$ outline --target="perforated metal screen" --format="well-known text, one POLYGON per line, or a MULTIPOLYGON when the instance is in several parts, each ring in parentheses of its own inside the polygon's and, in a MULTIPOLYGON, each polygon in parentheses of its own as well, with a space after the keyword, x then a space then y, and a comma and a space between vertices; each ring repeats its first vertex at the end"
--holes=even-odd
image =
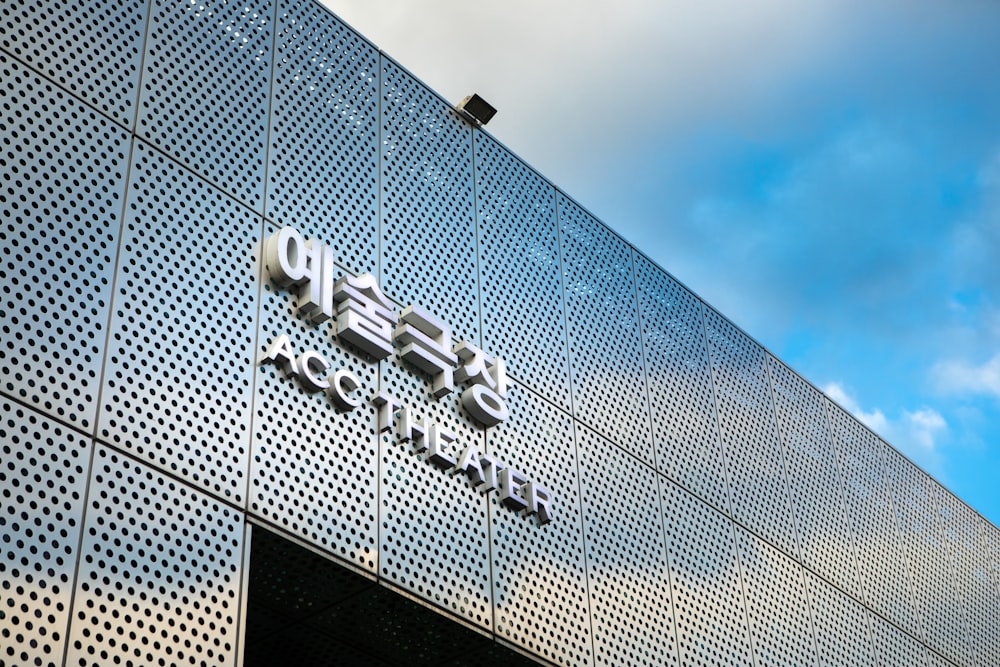
POLYGON ((481 129, 476 129, 409 72, 311 0, 86 3, 8 1, 0 7, 0 438, 0 667, 30 665, 485 664, 742 666, 787 665, 897 665, 991 667, 1000 662, 1000 532, 481 129), (382 360, 346 341, 337 321, 303 316, 298 283, 360 276, 370 272, 397 316, 410 304, 423 308, 462 340, 507 363, 506 419, 485 427, 459 399, 470 379, 443 396, 426 370, 402 359, 400 342, 382 360), (467 465, 463 472, 410 436, 405 424, 495 464, 515 487, 506 502, 467 465), (291 359, 350 373, 357 408, 349 411, 269 352, 284 335, 291 359), (320 243, 333 254, 328 273, 312 258, 282 279, 265 241, 287 225, 302 234, 306 256, 320 243), (550 502, 544 516, 518 508, 529 481, 550 502))
POLYGON ((0 191, 0 222, 3 238, 3 291, 0 295, 0 329, 4 337, 0 350, 0 386, 6 394, 28 402, 45 413, 85 429, 94 427, 98 394, 129 153, 128 133, 7 55, 0 52, 0 94, 3 131, 2 165, 3 187, 0 191))
POLYGON ((729 511, 729 494, 719 434, 700 300, 646 258, 635 254, 639 306, 644 349, 648 367, 648 386, 657 468, 668 476, 722 511, 729 511))
POLYGON ((79 546, 84 500, 90 463, 90 441, 65 426, 5 399, 0 400, 0 568, 0 665, 62 665, 66 628, 69 618, 74 569, 80 556, 79 546))
POLYGON ((891 491, 881 454, 881 446, 877 437, 842 409, 827 401, 834 442, 841 472, 858 561, 858 570, 867 604, 874 610, 914 635, 919 636, 919 628, 913 605, 910 574, 900 541, 891 498, 891 491))
POLYGON ((896 451, 883 445, 887 471, 902 542, 912 576, 915 602, 920 617, 923 636, 930 647, 961 664, 966 664, 968 644, 964 627, 963 614, 958 597, 951 553, 945 540, 939 510, 939 489, 931 478, 896 451))
POLYGON ((704 311, 709 350, 734 518, 764 537, 790 555, 798 554, 795 531, 789 498, 788 479, 778 433, 765 354, 761 347, 719 314, 707 307, 704 311))
POLYGON ((568 328, 574 413, 577 418, 649 464, 654 463, 645 374, 638 323, 638 311, 631 252, 624 242, 573 201, 560 194, 557 200, 568 328))
POLYGON ((858 581, 852 536, 848 522, 839 469, 834 455, 824 399, 821 394, 784 365, 769 355, 768 360, 775 406, 785 457, 799 547, 803 564, 854 595, 858 594, 858 581))

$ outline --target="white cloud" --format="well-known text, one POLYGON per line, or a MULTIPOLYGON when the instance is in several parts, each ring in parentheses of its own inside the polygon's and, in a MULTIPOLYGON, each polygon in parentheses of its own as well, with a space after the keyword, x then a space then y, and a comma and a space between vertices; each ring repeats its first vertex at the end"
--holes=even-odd
POLYGON ((1000 399, 1000 353, 996 353, 992 358, 980 365, 976 366, 963 361, 954 360, 939 363, 932 369, 932 376, 938 389, 946 393, 965 395, 986 395, 1000 399))
POLYGON ((562 186, 566 186, 564 173, 579 163, 581 155, 596 155, 588 170, 601 171, 599 145, 630 151, 649 144, 651 137, 670 128, 680 132, 711 114, 724 116, 749 114, 776 95, 786 80, 803 78, 844 50, 853 13, 845 10, 843 0, 790 3, 780 0, 755 0, 748 2, 685 0, 621 0, 615 3, 582 3, 577 0, 517 0, 488 4, 456 0, 382 0, 322 0, 327 6, 451 102, 477 91, 500 110, 488 130, 562 186))
POLYGON ((889 443, 927 470, 937 475, 941 474, 942 458, 939 443, 948 430, 948 424, 941 414, 932 408, 923 407, 914 411, 902 410, 896 418, 889 418, 878 408, 867 411, 862 408, 854 397, 838 382, 830 382, 822 389, 827 395, 889 443))

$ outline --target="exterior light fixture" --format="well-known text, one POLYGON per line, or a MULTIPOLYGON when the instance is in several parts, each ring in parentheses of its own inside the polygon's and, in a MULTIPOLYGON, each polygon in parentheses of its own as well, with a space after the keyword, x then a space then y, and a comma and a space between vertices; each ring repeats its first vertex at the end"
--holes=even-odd
POLYGON ((477 94, 473 94, 465 98, 456 106, 456 110, 468 120, 476 126, 480 127, 488 123, 491 118, 495 115, 497 110, 477 94))

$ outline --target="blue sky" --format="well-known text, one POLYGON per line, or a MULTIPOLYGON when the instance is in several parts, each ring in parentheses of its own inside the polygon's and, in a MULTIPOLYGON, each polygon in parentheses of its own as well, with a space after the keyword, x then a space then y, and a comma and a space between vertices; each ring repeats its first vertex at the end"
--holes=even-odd
POLYGON ((489 4, 450 0, 324 0, 330 8, 450 101, 477 91, 499 109, 490 132, 803 375, 876 430, 995 524, 1000 522, 1000 301, 1000 6, 995 0, 812 0, 807 3, 771 0, 622 0, 610 2, 515 0, 489 4))

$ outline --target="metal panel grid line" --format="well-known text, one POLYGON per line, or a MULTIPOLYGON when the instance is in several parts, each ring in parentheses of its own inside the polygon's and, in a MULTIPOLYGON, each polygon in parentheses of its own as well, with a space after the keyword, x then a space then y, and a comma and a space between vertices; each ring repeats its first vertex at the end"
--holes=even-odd
POLYGON ((483 326, 483 347, 509 361, 508 372, 563 409, 571 406, 565 314, 554 188, 484 134, 474 133, 477 218, 483 326))
POLYGON ((595 665, 678 665, 670 581, 655 470, 580 423, 575 426, 580 460, 580 481, 587 555, 595 665))
POLYGON ((566 312, 568 328, 574 416, 648 463, 653 465, 655 457, 651 441, 651 429, 636 298, 635 282, 629 247, 598 221, 560 193, 557 200, 566 312))
POLYGON ((242 514, 113 450, 98 445, 92 466, 80 563, 70 625, 67 664, 98 667, 108 664, 173 664, 234 665, 243 532, 242 514))
POLYGON ((140 141, 135 147, 120 255, 98 430, 101 438, 238 505, 245 501, 253 359, 253 331, 246 326, 247 315, 255 312, 258 294, 255 246, 262 224, 261 218, 215 190, 140 141))
POLYGON ((858 603, 843 592, 806 570, 805 576, 809 597, 811 613, 821 667, 850 667, 873 664, 873 646, 868 621, 868 612, 858 603))
POLYGON ((387 294, 393 294, 406 305, 419 304, 451 326, 456 339, 466 339, 477 345, 481 345, 474 188, 471 127, 403 70, 383 57, 381 68, 380 207, 381 226, 380 285, 387 294))
POLYGON ((90 440, 49 418, 0 397, 0 665, 62 665, 75 569, 78 558, 84 498, 90 463, 90 440))
POLYGON ((639 254, 634 253, 645 356, 657 468, 670 478, 724 512, 730 512, 727 484, 717 421, 705 334, 699 300, 664 271, 639 254))
POLYGON ((680 664, 686 667, 735 667, 753 664, 753 649, 749 632, 743 585, 735 539, 733 521, 688 492, 661 477, 661 503, 670 570, 674 615, 680 664))
POLYGON ((750 633, 753 639, 755 663, 758 667, 790 665, 804 666, 817 664, 817 659, 802 566, 775 548, 737 525, 735 530, 745 594, 750 633))
MULTIPOLYGON (((1000 529, 987 520, 981 517, 980 528, 982 532, 981 541, 985 549, 984 557, 993 596, 1000 596, 1000 529)), ((999 607, 994 607, 992 612, 997 613, 999 607)), ((980 610, 972 610, 974 614, 980 610)))
POLYGON ((278 2, 267 173, 266 214, 280 226, 292 225, 308 238, 318 237, 338 249, 339 263, 353 273, 376 272, 378 267, 379 91, 379 52, 313 0, 278 2))
POLYGON ((0 46, 124 126, 131 127, 134 121, 147 12, 147 0, 133 0, 111 3, 95 0, 69 3, 5 0, 0 11, 0 46))
POLYGON ((826 399, 834 444, 843 478, 845 494, 858 560, 858 572, 862 585, 862 597, 868 606, 915 636, 921 636, 914 608, 910 579, 892 504, 891 491, 881 454, 881 447, 878 437, 839 407, 826 399))
POLYGON ((300 384, 285 377, 276 365, 260 363, 267 349, 278 336, 287 334, 296 354, 312 349, 328 360, 333 369, 345 369, 353 373, 367 393, 379 386, 379 363, 349 351, 334 342, 331 322, 312 324, 294 306, 295 297, 285 289, 278 289, 265 278, 260 303, 255 361, 258 365, 254 389, 251 437, 249 512, 356 566, 372 572, 377 569, 378 537, 378 444, 374 411, 367 407, 342 413, 324 393, 308 394, 300 384))
POLYGON ((989 552, 982 525, 984 521, 974 511, 945 489, 938 487, 937 494, 945 541, 951 554, 953 570, 957 587, 957 598, 962 609, 969 664, 984 666, 1000 664, 1000 644, 997 640, 1000 636, 1000 598, 993 584, 990 573, 989 552))
POLYGON ((795 528, 791 512, 787 479, 771 396, 770 385, 764 352, 760 346, 711 308, 704 306, 704 314, 715 394, 729 483, 733 515, 735 519, 790 555, 797 556, 795 528))
POLYGON ((225 0, 201 0, 197 3, 178 3, 171 0, 152 0, 141 82, 137 133, 253 208, 262 212, 270 91, 275 6, 270 2, 232 3, 225 0))
MULTIPOLYGON (((437 94, 312 0, 207 1, 134 0, 121 4, 8 1, 0 11, 0 164, 7 180, 0 194, 0 229, 8 287, 0 304, 0 665, 235 664, 241 661, 249 534, 243 511, 367 576, 378 595, 402 595, 477 633, 480 658, 503 644, 552 665, 655 665, 869 664, 980 667, 1000 663, 1000 532, 844 412, 488 134, 474 130, 437 94), (288 224, 336 249, 338 265, 353 274, 370 271, 398 304, 420 303, 456 329, 454 334, 510 361, 511 419, 486 431, 471 423, 453 395, 433 401, 425 375, 394 357, 378 364, 338 344, 328 325, 304 324, 289 293, 259 280, 260 231, 288 224), (345 413, 259 359, 271 340, 281 334, 358 375, 367 395, 378 385, 431 422, 552 487, 556 519, 544 527, 431 465, 394 431, 380 435, 371 406, 345 413)), ((344 644, 306 645, 317 633, 330 636, 343 613, 380 614, 377 604, 315 615, 297 629, 303 660, 320 661, 344 644)), ((450 641, 445 624, 423 634, 396 617, 386 631, 413 635, 415 649, 450 641)), ((388 650, 357 656, 396 665, 388 650)))
POLYGON ((873 664, 888 667, 927 667, 927 662, 924 647, 918 640, 876 614, 869 613, 868 617, 873 639, 873 653, 872 658, 873 664))
POLYGON ((926 649, 926 655, 929 667, 955 667, 955 663, 951 662, 939 654, 934 652, 930 649, 926 649))
POLYGON ((963 631, 959 602, 954 593, 957 589, 950 555, 945 542, 938 509, 937 486, 929 476, 895 450, 883 443, 882 447, 902 541, 910 568, 916 608, 920 615, 923 638, 927 645, 962 664, 966 663, 968 642, 963 631))
MULTIPOLYGON (((394 428, 379 436, 379 532, 378 573, 382 579, 481 628, 490 630, 494 627, 488 523, 488 499, 471 485, 465 475, 447 475, 428 460, 428 452, 415 453, 413 443, 402 441, 394 428)), ((391 358, 381 362, 380 390, 389 394, 412 411, 413 419, 428 429, 433 423, 455 434, 454 450, 473 444, 481 452, 485 445, 483 431, 472 426, 451 395, 436 401, 430 397, 428 383, 415 370, 403 367, 391 358)), ((402 416, 398 409, 393 418, 398 423, 402 416)))
POLYGON ((0 348, 0 390, 60 420, 85 430, 92 430, 96 415, 101 367, 107 332, 115 257, 123 205, 129 146, 127 133, 8 56, 0 52, 0 123, 4 129, 4 143, 0 157, 5 187, 0 191, 0 241, 5 249, 1 266, 5 284, 0 300, 0 328, 4 340, 0 348))
POLYGON ((525 517, 502 506, 496 494, 490 494, 489 508, 495 627, 495 635, 560 665, 588 665, 593 663, 591 625, 577 451, 571 417, 519 384, 514 384, 508 400, 511 418, 486 432, 486 451, 533 480, 541 482, 554 498, 554 520, 540 527, 534 517, 525 517))
POLYGON ((850 523, 847 516, 839 470, 833 450, 824 399, 821 393, 771 355, 766 355, 779 431, 784 447, 784 460, 788 471, 790 492, 802 563, 856 597, 860 598, 859 585, 850 523))

